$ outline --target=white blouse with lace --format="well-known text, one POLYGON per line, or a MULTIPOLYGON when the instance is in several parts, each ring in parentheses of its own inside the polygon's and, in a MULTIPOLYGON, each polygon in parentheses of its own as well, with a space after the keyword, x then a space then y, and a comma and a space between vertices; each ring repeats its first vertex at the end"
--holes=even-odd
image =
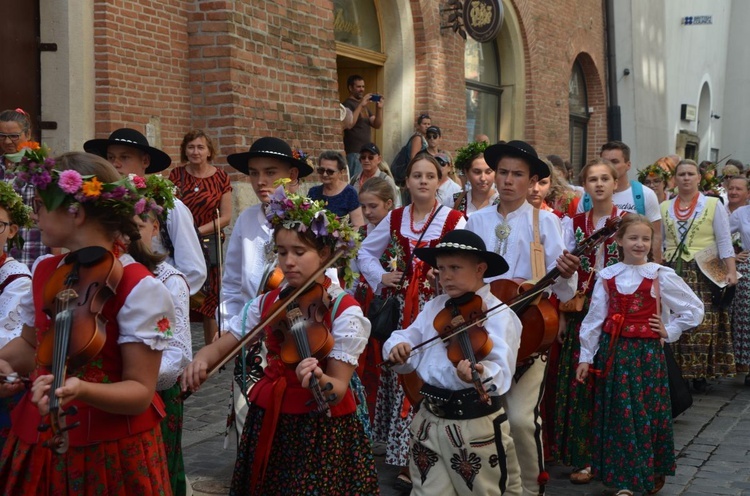
POLYGON ((7 343, 21 334, 22 326, 19 310, 19 305, 23 296, 31 292, 31 282, 30 273, 26 265, 21 263, 10 257, 8 257, 0 269, 0 285, 9 277, 16 275, 20 276, 8 283, 0 294, 0 348, 4 347, 7 343))
POLYGON ((183 274, 166 262, 162 262, 156 268, 154 275, 170 292, 175 309, 175 320, 173 326, 173 338, 163 353, 156 389, 160 392, 173 386, 184 369, 192 360, 192 342, 189 318, 189 287, 183 274))
MULTIPOLYGON (((635 293, 644 278, 654 279, 658 276, 659 290, 662 309, 662 316, 668 336, 666 341, 675 343, 683 332, 697 326, 702 322, 704 314, 704 304, 673 269, 654 263, 648 263, 640 265, 631 265, 623 263, 618 263, 600 270, 593 292, 588 312, 581 325, 580 334, 581 351, 579 363, 592 363, 598 349, 603 326, 609 311, 609 294, 605 287, 606 281, 614 277, 618 292, 627 295, 635 293)), ((656 296, 652 285, 651 296, 656 296)))

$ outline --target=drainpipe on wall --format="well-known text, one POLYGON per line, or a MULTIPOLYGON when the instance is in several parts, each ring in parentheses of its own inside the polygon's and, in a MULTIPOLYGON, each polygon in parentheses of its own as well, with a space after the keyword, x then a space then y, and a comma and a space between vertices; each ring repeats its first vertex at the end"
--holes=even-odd
POLYGON ((616 60, 614 18, 614 0, 605 0, 605 13, 606 46, 608 93, 607 124, 609 140, 622 140, 621 111, 618 103, 617 90, 617 75, 616 60))

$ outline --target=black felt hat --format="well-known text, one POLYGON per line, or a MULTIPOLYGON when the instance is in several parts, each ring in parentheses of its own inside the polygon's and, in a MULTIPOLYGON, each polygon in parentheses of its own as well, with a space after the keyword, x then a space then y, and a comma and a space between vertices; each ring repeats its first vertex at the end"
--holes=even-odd
POLYGON ((304 160, 295 157, 290 146, 284 141, 280 139, 272 137, 262 137, 255 141, 251 146, 248 152, 231 154, 227 158, 228 163, 237 170, 245 174, 249 174, 248 164, 248 160, 255 157, 269 157, 278 159, 287 162, 291 166, 299 169, 299 177, 304 177, 309 175, 313 172, 313 168, 304 160))
POLYGON ((539 158, 535 149, 529 144, 523 141, 518 140, 514 140, 506 143, 499 143, 488 147, 484 152, 484 156, 487 163, 491 169, 496 171, 499 161, 505 157, 510 157, 519 158, 525 161, 529 165, 530 171, 530 176, 537 176, 538 181, 539 180, 549 177, 551 173, 549 166, 539 158))
POLYGON ((446 234, 438 243, 435 247, 423 248, 416 248, 414 251, 415 256, 431 266, 436 268, 437 262, 437 256, 444 254, 454 254, 458 252, 463 252, 477 256, 487 263, 488 267, 483 277, 494 277, 505 273, 510 268, 502 256, 494 252, 487 251, 485 243, 480 236, 471 231, 463 229, 457 229, 446 234))
POLYGON ((117 145, 127 146, 141 150, 147 153, 150 157, 150 163, 145 172, 149 174, 160 172, 168 168, 171 163, 171 158, 166 153, 159 149, 150 146, 146 137, 137 130, 129 128, 121 128, 111 133, 108 139, 95 139, 84 142, 83 148, 86 152, 101 156, 106 159, 108 146, 117 145))

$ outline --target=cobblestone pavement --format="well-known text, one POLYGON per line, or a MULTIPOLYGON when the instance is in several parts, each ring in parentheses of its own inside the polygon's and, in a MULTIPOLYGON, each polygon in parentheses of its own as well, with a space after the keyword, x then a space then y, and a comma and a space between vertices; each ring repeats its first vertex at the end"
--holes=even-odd
MULTIPOLYGON (((664 496, 679 495, 750 495, 750 388, 744 387, 742 378, 713 381, 707 394, 695 395, 693 407, 675 421, 675 447, 678 453, 676 476, 667 478, 667 483, 659 494, 664 496)), ((231 374, 226 370, 212 378, 195 394, 186 400, 183 440, 186 471, 196 496, 227 494, 235 457, 235 437, 229 440, 227 450, 223 449, 225 421, 228 408, 231 374)), ((548 467, 551 477, 546 493, 550 496, 591 496, 610 495, 615 492, 598 483, 582 486, 574 486, 567 480, 569 468, 554 465, 548 467)), ((376 457, 383 496, 395 496, 400 494, 391 487, 397 473, 395 469, 384 464, 382 457, 376 457)), ((198 349, 203 342, 203 334, 199 326, 193 326, 194 349, 198 349)))

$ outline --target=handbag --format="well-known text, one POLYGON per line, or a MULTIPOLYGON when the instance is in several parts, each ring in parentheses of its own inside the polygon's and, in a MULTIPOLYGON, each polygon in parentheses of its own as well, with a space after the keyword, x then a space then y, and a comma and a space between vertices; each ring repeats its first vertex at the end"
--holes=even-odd
POLYGON ((671 346, 666 342, 663 347, 663 351, 667 368, 671 406, 672 410, 672 418, 675 418, 687 410, 693 404, 693 400, 689 384, 682 376, 681 370, 676 361, 671 346))
MULTIPOLYGON (((674 357, 674 353, 669 343, 664 342, 663 349, 667 371, 671 406, 673 419, 680 415, 692 405, 693 401, 688 382, 683 378, 681 370, 674 357)), ((658 279, 658 275, 654 282, 654 287, 656 295, 658 315, 662 314, 658 279)))
MULTIPOLYGON (((559 312, 572 313, 579 312, 583 311, 583 309, 586 297, 585 291, 577 290, 574 296, 569 300, 565 302, 561 302, 559 305, 559 312)), ((589 287, 595 272, 592 266, 586 287, 589 287)))
MULTIPOLYGON (((367 313, 367 317, 371 323, 371 335, 380 342, 385 342, 397 328, 401 312, 400 304, 394 293, 386 297, 379 295, 374 296, 370 303, 367 313)), ((404 271, 396 288, 398 291, 403 285, 408 269, 411 265, 414 255, 414 251, 412 250, 404 271)), ((416 246, 418 246, 432 221, 443 206, 441 205, 430 219, 421 234, 417 242, 416 246)))
POLYGON ((207 267, 213 267, 218 266, 217 234, 211 234, 211 235, 199 237, 200 242, 206 263, 207 267))

